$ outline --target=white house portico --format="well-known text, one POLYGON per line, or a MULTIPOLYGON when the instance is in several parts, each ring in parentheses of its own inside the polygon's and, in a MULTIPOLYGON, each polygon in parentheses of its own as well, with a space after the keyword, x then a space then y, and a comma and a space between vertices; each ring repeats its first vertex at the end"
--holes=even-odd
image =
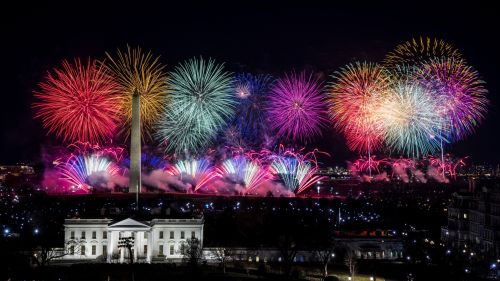
POLYGON ((135 262, 153 262, 176 261, 182 259, 181 246, 188 239, 197 238, 203 246, 203 229, 204 223, 203 219, 155 219, 144 222, 128 218, 114 223, 109 219, 65 219, 65 245, 67 254, 62 259, 69 260, 96 260, 104 262, 123 262, 129 260, 129 250, 119 247, 119 241, 132 236, 134 241, 132 248, 133 257, 135 262))

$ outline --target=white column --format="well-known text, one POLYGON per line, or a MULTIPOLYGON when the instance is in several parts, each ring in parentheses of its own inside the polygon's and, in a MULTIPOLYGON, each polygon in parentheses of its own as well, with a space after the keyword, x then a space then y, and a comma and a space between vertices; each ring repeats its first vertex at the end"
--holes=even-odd
POLYGON ((107 232, 108 241, 107 246, 107 262, 110 263, 112 258, 114 240, 113 233, 114 232, 108 231, 107 232))
POLYGON ((147 246, 148 250, 147 255, 147 262, 150 263, 151 263, 152 259, 153 247, 152 239, 153 241, 153 230, 149 231, 147 241, 147 246))

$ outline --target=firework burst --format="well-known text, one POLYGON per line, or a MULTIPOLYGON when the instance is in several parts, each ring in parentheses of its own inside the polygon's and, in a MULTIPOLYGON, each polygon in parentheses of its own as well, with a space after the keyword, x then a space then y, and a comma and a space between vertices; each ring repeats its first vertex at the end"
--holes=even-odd
POLYGON ((351 150, 363 153, 370 152, 378 149, 382 145, 383 132, 377 123, 378 121, 374 114, 389 87, 389 77, 386 71, 378 65, 364 62, 355 62, 357 63, 348 65, 342 69, 332 77, 336 80, 329 87, 329 92, 328 101, 330 114, 336 128, 346 136, 348 146, 351 150))
POLYGON ((235 86, 236 98, 238 102, 238 106, 236 111, 234 123, 236 128, 239 130, 243 142, 256 146, 261 144, 265 134, 267 133, 268 124, 265 113, 268 102, 268 96, 272 80, 271 76, 267 75, 254 75, 246 73, 235 76, 235 86))
POLYGON ((460 59, 462 56, 458 50, 450 44, 440 39, 435 38, 421 37, 417 39, 414 38, 397 46, 393 51, 388 54, 384 60, 385 65, 391 68, 400 65, 417 65, 426 60, 434 58, 440 58, 442 57, 460 59))
POLYGON ((487 98, 488 91, 485 87, 485 82, 480 79, 478 73, 471 67, 465 64, 464 60, 449 58, 439 58, 430 60, 420 66, 419 78, 425 85, 433 90, 436 95, 443 118, 446 118, 445 125, 449 132, 449 138, 452 140, 461 140, 473 132, 475 128, 485 117, 489 102, 487 98))
POLYGON ((316 136, 321 134, 321 129, 326 121, 326 110, 324 107, 324 100, 321 83, 311 75, 307 75, 303 72, 299 74, 293 73, 277 80, 272 88, 268 108, 271 128, 276 132, 278 137, 282 137, 294 141, 307 141, 316 136))
POLYGON ((377 123, 385 134, 385 140, 387 145, 392 149, 398 151, 411 157, 419 157, 434 152, 439 148, 441 140, 447 141, 443 136, 443 119, 436 100, 434 98, 433 93, 421 85, 409 81, 405 82, 398 82, 393 85, 386 98, 381 102, 376 110, 377 123))
POLYGON ((42 119, 44 127, 66 142, 74 142, 78 141, 98 143, 110 140, 116 128, 120 111, 118 92, 118 85, 113 79, 103 68, 98 66, 95 60, 89 60, 85 66, 76 58, 73 64, 63 60, 62 68, 54 69, 54 73, 48 73, 45 82, 39 83, 40 91, 35 91, 36 102, 32 105, 36 111, 35 117, 42 119))
POLYGON ((120 91, 121 95, 120 105, 122 106, 126 126, 124 130, 127 136, 130 134, 130 129, 127 124, 131 124, 132 116, 132 98, 135 91, 140 95, 140 107, 141 131, 143 136, 150 136, 150 131, 153 125, 158 121, 161 112, 164 108, 167 102, 168 87, 166 83, 166 76, 159 61, 159 57, 154 57, 150 52, 145 53, 139 48, 130 48, 128 45, 126 51, 117 50, 116 57, 106 53, 109 60, 104 64, 115 76, 121 87, 120 91))
POLYGON ((212 60, 207 61, 200 58, 187 61, 177 66, 170 76, 168 82, 171 88, 171 103, 165 109, 158 127, 157 137, 166 144, 166 149, 170 151, 181 152, 189 151, 196 152, 204 148, 231 119, 233 115, 235 103, 234 98, 234 91, 232 87, 232 79, 229 73, 225 71, 222 64, 217 64, 212 60))

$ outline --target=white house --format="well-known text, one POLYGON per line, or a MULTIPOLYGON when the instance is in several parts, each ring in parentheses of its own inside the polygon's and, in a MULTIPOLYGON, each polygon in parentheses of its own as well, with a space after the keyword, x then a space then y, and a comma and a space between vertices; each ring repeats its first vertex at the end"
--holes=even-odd
POLYGON ((188 239, 196 237, 203 246, 203 235, 204 219, 155 219, 143 222, 128 218, 114 223, 109 219, 66 219, 64 224, 65 230, 65 246, 67 254, 62 259, 67 260, 95 260, 105 262, 123 262, 129 259, 128 249, 117 247, 121 238, 134 237, 133 254, 135 262, 154 262, 177 261, 182 259, 181 246, 188 239))

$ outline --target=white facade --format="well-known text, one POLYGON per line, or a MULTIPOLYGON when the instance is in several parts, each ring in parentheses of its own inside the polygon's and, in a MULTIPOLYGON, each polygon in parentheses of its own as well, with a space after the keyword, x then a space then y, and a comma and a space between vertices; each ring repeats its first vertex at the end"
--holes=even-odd
POLYGON ((62 258, 66 260, 99 260, 103 262, 128 262, 128 249, 118 247, 119 238, 134 237, 133 255, 135 262, 155 262, 174 261, 182 259, 181 246, 187 239, 197 238, 203 246, 203 229, 204 223, 203 219, 156 219, 146 222, 140 222, 130 218, 114 223, 108 219, 69 219, 65 220, 65 246, 67 254, 62 258))

